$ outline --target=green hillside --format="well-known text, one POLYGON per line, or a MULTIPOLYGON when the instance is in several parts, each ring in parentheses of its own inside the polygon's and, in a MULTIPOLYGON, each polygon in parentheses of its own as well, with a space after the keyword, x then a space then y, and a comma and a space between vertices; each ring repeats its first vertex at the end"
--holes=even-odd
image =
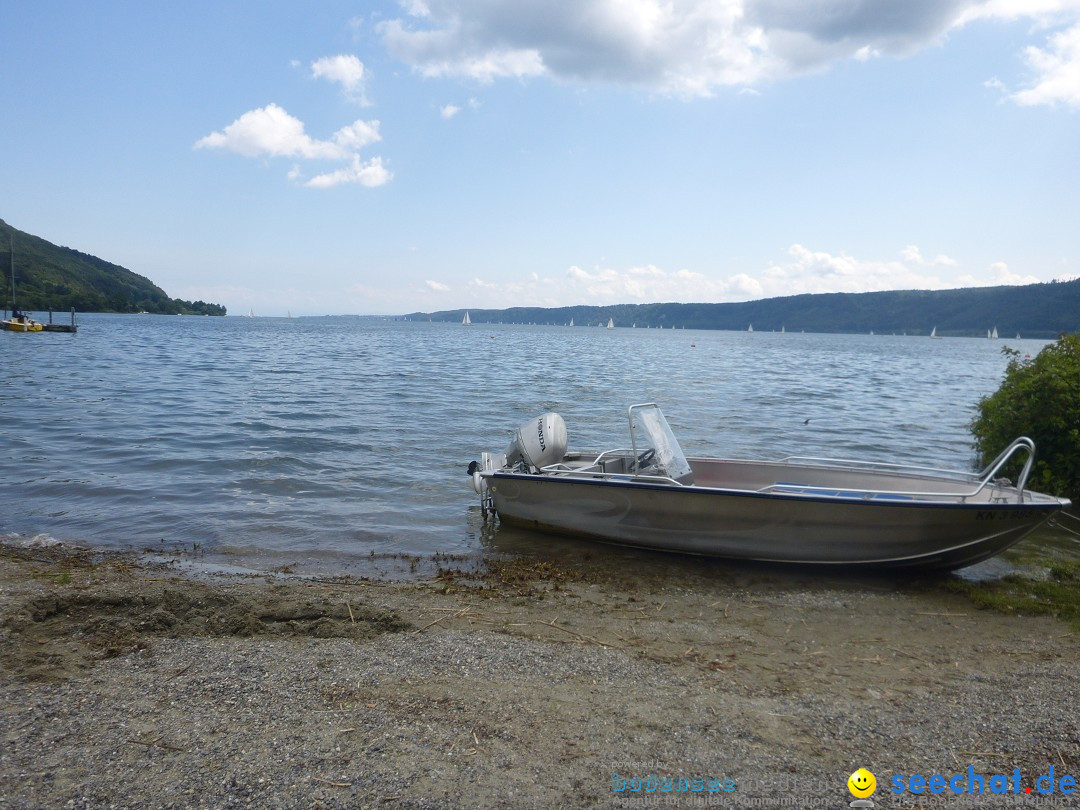
POLYGON ((225 307, 200 301, 193 302, 170 298, 164 291, 148 279, 122 267, 72 249, 55 245, 45 240, 18 230, 0 219, 0 265, 4 284, 0 296, 4 307, 11 309, 11 253, 13 247, 17 303, 20 309, 28 311, 65 311, 73 309, 84 312, 146 312, 166 314, 192 314, 225 315, 225 307))
MULTIPOLYGON (((867 293, 808 294, 736 303, 676 303, 548 308, 524 307, 496 310, 470 309, 472 323, 509 323, 568 324, 572 318, 576 326, 596 326, 612 319, 617 327, 631 327, 747 330, 750 325, 757 331, 860 333, 927 335, 936 327, 938 336, 982 336, 995 327, 1001 338, 1012 338, 1017 334, 1030 338, 1048 338, 1080 330, 1080 279, 1071 281, 1026 285, 932 291, 914 290, 867 293)), ((427 313, 409 313, 408 318, 461 322, 465 309, 427 313)))

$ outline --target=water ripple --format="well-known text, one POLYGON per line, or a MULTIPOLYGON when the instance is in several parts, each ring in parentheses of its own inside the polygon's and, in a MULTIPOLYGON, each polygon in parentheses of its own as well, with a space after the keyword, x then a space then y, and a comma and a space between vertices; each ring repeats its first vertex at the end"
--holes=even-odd
MULTIPOLYGON (((978 399, 996 389, 1006 365, 999 343, 982 340, 691 331, 407 323, 346 318, 265 319, 146 316, 85 316, 78 335, 0 335, 11 383, 0 390, 0 477, 5 495, 0 531, 124 547, 193 546, 221 553, 273 557, 284 553, 339 562, 378 553, 476 553, 484 546, 465 466, 483 450, 502 450, 518 423, 546 409, 564 413, 574 447, 599 448, 626 443, 625 406, 633 402, 659 401, 689 453, 774 458, 790 454, 858 457, 958 467, 973 461, 968 426, 978 399)), ((1024 341, 1024 350, 1034 353, 1041 344, 1024 341)))

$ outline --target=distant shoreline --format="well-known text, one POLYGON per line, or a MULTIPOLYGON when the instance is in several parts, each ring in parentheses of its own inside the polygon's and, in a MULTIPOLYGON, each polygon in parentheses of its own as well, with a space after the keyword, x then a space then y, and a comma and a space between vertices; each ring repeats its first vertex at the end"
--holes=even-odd
POLYGON ((402 318, 460 323, 467 310, 473 324, 498 323, 550 324, 580 327, 606 325, 610 318, 617 328, 677 328, 740 331, 813 332, 821 333, 929 336, 935 328, 937 336, 964 337, 988 336, 996 329, 1002 340, 1011 338, 1052 339, 1063 333, 1080 330, 1080 279, 1027 285, 965 288, 948 290, 910 290, 855 293, 818 293, 731 303, 658 303, 597 306, 519 307, 500 309, 465 308, 402 314, 402 318))

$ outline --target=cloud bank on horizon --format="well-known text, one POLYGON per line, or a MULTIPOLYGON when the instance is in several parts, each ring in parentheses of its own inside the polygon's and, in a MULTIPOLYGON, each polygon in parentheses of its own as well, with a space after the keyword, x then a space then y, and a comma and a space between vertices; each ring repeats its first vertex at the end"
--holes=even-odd
MULTIPOLYGON (((426 278, 421 284, 404 287, 379 287, 357 282, 338 295, 337 302, 345 311, 395 313, 465 308, 502 309, 523 305, 553 308, 584 304, 597 306, 665 302, 731 302, 827 292, 861 293, 903 289, 941 290, 967 287, 1035 284, 1043 280, 1035 276, 1011 272, 1005 262, 996 262, 981 276, 965 273, 953 278, 936 273, 934 268, 958 266, 956 261, 942 254, 926 260, 917 246, 906 246, 891 260, 866 260, 842 253, 835 255, 796 244, 789 247, 787 261, 720 278, 690 269, 668 270, 652 265, 624 268, 572 266, 562 272, 550 274, 530 273, 509 281, 474 276, 459 284, 426 278)), ((304 305, 314 306, 317 300, 310 291, 292 288, 269 291, 273 295, 304 305)), ((243 292, 231 287, 211 291, 223 300, 243 292)))
MULTIPOLYGON (((1005 105, 1056 108, 1069 115, 1080 109, 1080 0, 912 0, 884 3, 873 0, 483 0, 400 0, 397 15, 374 15, 357 21, 404 69, 427 81, 485 86, 508 80, 528 87, 537 81, 572 88, 596 88, 696 104, 724 93, 767 93, 770 86, 801 76, 826 73, 842 64, 906 58, 929 48, 947 48, 950 35, 972 26, 1021 21, 1028 25, 1030 45, 1002 57, 1020 65, 1024 80, 1012 87, 990 75, 984 80, 1005 105)), ((726 301, 824 291, 862 291, 1030 283, 1045 279, 1012 271, 1000 260, 974 272, 945 255, 926 258, 913 244, 898 250, 894 258, 860 258, 793 244, 785 261, 720 277, 689 269, 664 269, 649 263, 624 268, 572 266, 555 274, 528 274, 517 281, 433 278, 392 289, 355 285, 356 300, 394 312, 406 301, 428 302, 427 308, 448 308, 469 301, 475 306, 503 307, 526 299, 537 305, 699 300, 726 301)), ((395 180, 388 161, 373 152, 383 145, 379 119, 344 120, 329 134, 309 135, 305 123, 270 99, 194 142, 195 149, 230 152, 247 158, 290 161, 283 173, 288 182, 315 191, 358 184, 374 194, 395 180)), ((335 53, 295 66, 311 79, 338 84, 343 100, 364 108, 378 106, 378 91, 367 65, 355 54, 335 53)), ((436 104, 433 116, 449 126, 463 116, 463 101, 436 104)), ((477 111, 480 102, 470 97, 466 107, 477 111)))
MULTIPOLYGON (((752 300, 822 292, 862 293, 901 289, 922 289, 937 290, 964 287, 1033 284, 1041 281, 1035 276, 1012 273, 1004 262, 995 263, 984 278, 963 273, 958 279, 948 279, 934 272, 935 267, 955 267, 958 262, 944 255, 925 260, 917 246, 906 246, 894 260, 864 260, 843 253, 834 255, 795 244, 788 249, 788 261, 721 278, 686 269, 672 271, 649 265, 621 270, 608 267, 581 268, 573 265, 560 276, 532 275, 510 283, 491 282, 475 277, 467 282, 468 298, 479 308, 507 308, 506 300, 528 300, 531 306, 556 307, 582 303, 598 305, 664 302, 722 302, 752 300)), ((450 285, 431 279, 425 281, 427 288, 414 290, 417 299, 431 305, 439 299, 429 294, 455 292, 450 285)))

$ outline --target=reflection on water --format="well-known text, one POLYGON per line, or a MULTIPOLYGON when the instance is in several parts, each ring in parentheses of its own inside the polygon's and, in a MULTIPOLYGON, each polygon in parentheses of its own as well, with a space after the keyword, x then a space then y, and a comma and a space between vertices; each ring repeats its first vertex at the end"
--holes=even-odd
MULTIPOLYGON (((0 481, 5 495, 0 534, 47 535, 65 542, 160 551, 261 570, 354 570, 443 554, 470 557, 519 542, 502 530, 486 529, 464 469, 482 450, 501 450, 520 422, 546 410, 564 414, 573 448, 621 446, 627 437, 625 407, 632 402, 658 401, 688 454, 775 458, 797 453, 968 468, 974 462, 968 426, 979 398, 996 390, 1006 366, 1001 340, 726 332, 414 323, 339 317, 290 319, 85 315, 77 335, 0 333, 9 384, 0 389, 0 481)), ((638 561, 637 552, 546 538, 537 545, 638 561)), ((1076 537, 1048 528, 1029 541, 1080 558, 1076 537)), ((1042 343, 1021 340, 1020 349, 1035 354, 1042 343)))

